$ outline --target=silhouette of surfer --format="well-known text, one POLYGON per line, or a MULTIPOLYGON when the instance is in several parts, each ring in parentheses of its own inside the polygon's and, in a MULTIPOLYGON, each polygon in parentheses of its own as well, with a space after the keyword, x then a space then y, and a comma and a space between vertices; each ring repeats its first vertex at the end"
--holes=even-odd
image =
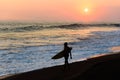
POLYGON ((64 45, 64 60, 65 58, 64 70, 68 68, 70 70, 69 64, 68 61, 69 55, 72 60, 72 54, 71 53, 72 47, 69 47, 67 42, 65 42, 64 45))

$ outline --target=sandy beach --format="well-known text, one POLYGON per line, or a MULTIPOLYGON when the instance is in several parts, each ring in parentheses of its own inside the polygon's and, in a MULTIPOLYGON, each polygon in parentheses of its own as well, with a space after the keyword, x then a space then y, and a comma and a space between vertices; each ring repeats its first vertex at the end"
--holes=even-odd
POLYGON ((91 58, 88 59, 83 61, 72 63, 70 65, 70 70, 68 70, 64 71, 64 67, 63 65, 51 67, 38 70, 36 70, 32 71, 19 74, 14 75, 4 76, 0 77, 1 79, 2 80, 102 80, 107 79, 114 80, 119 78, 120 79, 118 75, 120 74, 118 74, 120 71, 120 54, 118 51, 117 53, 113 53, 106 55, 102 55, 91 58))

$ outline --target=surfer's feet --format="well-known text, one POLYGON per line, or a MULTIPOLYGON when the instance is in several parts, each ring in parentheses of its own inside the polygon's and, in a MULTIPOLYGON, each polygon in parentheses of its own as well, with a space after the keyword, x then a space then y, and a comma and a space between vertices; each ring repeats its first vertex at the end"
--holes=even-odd
POLYGON ((68 66, 64 66, 64 67, 63 71, 66 72, 70 71, 70 67, 68 66))

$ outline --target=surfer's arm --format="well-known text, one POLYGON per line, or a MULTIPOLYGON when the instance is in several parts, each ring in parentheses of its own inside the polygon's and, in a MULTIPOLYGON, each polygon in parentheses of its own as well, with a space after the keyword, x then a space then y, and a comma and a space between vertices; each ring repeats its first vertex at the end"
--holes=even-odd
POLYGON ((70 50, 70 57, 72 60, 72 55, 70 50))

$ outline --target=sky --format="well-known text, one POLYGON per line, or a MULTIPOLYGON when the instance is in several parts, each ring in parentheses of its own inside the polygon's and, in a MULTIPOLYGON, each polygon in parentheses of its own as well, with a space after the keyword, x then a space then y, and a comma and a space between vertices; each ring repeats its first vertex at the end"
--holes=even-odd
POLYGON ((92 22, 120 22, 120 0, 0 0, 0 21, 25 21, 42 22, 85 22, 87 23, 92 22), (84 10, 87 9, 87 11, 84 10))

